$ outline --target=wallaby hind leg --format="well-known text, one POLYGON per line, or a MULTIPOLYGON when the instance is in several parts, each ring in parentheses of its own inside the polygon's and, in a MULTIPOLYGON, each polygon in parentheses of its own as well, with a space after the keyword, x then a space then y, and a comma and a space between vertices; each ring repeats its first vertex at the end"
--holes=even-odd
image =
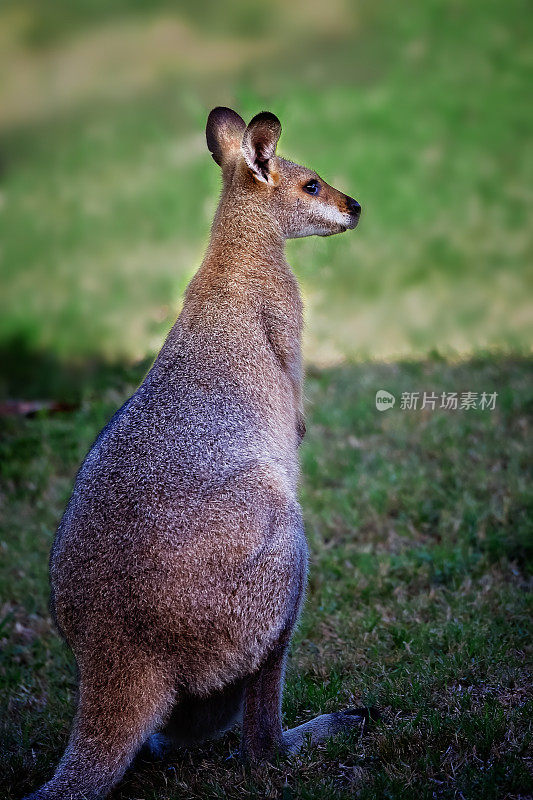
POLYGON ((276 752, 282 752, 286 750, 282 729, 281 714, 281 700, 284 669, 289 636, 282 639, 273 649, 259 670, 248 681, 246 689, 243 715, 241 753, 244 760, 255 761, 269 760, 276 752))
POLYGON ((277 752, 295 754, 308 742, 316 744, 339 733, 362 728, 371 717, 371 712, 363 708, 353 709, 321 715, 297 727, 283 732, 281 720, 281 700, 283 684, 285 658, 289 639, 285 636, 273 650, 258 672, 250 679, 246 689, 243 722, 242 754, 245 759, 253 761, 267 760, 277 752))
POLYGON ((142 666, 132 662, 123 670, 110 669, 85 673, 82 667, 79 690, 79 704, 67 748, 51 780, 25 800, 94 800, 105 797, 112 787, 120 780, 139 747, 167 713, 174 699, 168 676, 152 664, 142 666))

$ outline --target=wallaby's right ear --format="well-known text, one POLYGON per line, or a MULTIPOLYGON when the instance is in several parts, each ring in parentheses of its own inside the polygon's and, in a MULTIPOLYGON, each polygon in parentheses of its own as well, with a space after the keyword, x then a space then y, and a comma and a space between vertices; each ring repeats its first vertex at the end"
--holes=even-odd
POLYGON ((242 149, 245 161, 255 177, 262 182, 274 184, 279 177, 271 173, 271 159, 275 156, 277 144, 281 134, 281 124, 278 118, 270 112, 264 112, 258 114, 252 119, 247 127, 242 140, 242 149))
POLYGON ((240 151, 241 143, 246 126, 245 122, 235 111, 225 107, 216 107, 210 113, 207 121, 206 130, 207 145, 215 162, 222 167, 240 151))

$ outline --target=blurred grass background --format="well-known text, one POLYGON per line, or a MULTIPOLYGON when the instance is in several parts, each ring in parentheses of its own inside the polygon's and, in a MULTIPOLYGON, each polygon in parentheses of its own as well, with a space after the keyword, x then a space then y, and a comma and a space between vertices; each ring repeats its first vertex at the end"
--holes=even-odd
POLYGON ((318 798, 515 799, 532 795, 531 627, 532 499, 530 475, 533 305, 531 288, 533 164, 531 5, 525 0, 416 0, 401 4, 386 0, 272 0, 268 3, 117 0, 1 0, 0 10, 0 398, 81 401, 71 413, 0 417, 0 684, 0 796, 14 800, 46 779, 65 746, 75 693, 73 658, 55 634, 48 612, 47 554, 77 468, 99 429, 137 385, 179 311, 183 290, 202 259, 221 179, 205 147, 205 116, 214 105, 230 105, 246 118, 268 108, 283 121, 280 154, 310 166, 363 204, 363 217, 355 234, 288 242, 288 254, 305 296, 308 435, 302 448, 302 499, 312 554, 308 599, 290 659, 284 708, 287 725, 350 703, 379 704, 384 720, 367 738, 332 743, 294 765, 274 765, 251 775, 230 755, 238 745, 235 736, 167 763, 137 766, 114 795, 118 798, 318 798), (380 390, 498 392, 495 412, 375 411, 374 396, 380 390))
POLYGON ((80 359, 136 359, 156 351, 178 311, 183 288, 201 261, 219 190, 219 175, 205 148, 204 130, 207 111, 216 104, 233 105, 246 119, 262 108, 273 110, 283 122, 280 153, 316 168, 328 181, 354 195, 363 204, 364 216, 356 235, 288 243, 289 259, 302 283, 308 312, 307 359, 325 365, 354 357, 388 358, 428 353, 463 354, 486 348, 523 349, 531 343, 533 316, 528 270, 531 263, 532 134, 530 8, 523 0, 421 1, 398 6, 388 1, 350 3, 343 0, 258 4, 234 0, 228 3, 4 0, 0 13, 1 204, 0 215, 1 261, 0 338, 7 389, 11 389, 8 366, 41 352, 65 362, 80 359))

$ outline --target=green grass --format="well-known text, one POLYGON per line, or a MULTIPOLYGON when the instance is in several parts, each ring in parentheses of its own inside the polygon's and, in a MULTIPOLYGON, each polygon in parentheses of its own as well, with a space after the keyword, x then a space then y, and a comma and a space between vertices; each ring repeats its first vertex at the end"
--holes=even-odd
MULTIPOLYGON (((398 15, 390 3, 351 5, 329 2, 327 14, 295 12, 279 27, 259 16, 253 36, 236 25, 233 35, 198 19, 192 3, 184 3, 183 18, 163 16, 133 14, 120 24, 121 2, 110 20, 102 4, 74 3, 52 2, 48 15, 24 16, 21 7, 43 7, 28 0, 14 9, 9 2, 0 20, 13 34, 4 56, 3 115, 6 121, 0 139, 3 172, 0 217, 0 268, 4 286, 0 298, 0 342, 25 342, 29 349, 50 350, 63 357, 141 357, 157 348, 176 311, 184 287, 200 261, 217 198, 220 176, 206 149, 203 134, 208 109, 219 103, 234 105, 247 118, 265 106, 278 114, 284 127, 279 151, 316 169, 328 180, 358 198, 363 206, 363 219, 356 234, 289 244, 289 257, 302 283, 310 321, 306 351, 309 359, 329 364, 344 357, 424 356, 432 347, 449 354, 490 347, 523 348, 533 333, 527 266, 531 263, 532 241, 528 228, 533 162, 529 142, 532 126, 527 3, 516 0, 504 4, 489 0, 446 3, 439 0, 411 3, 398 15), (45 24, 59 30, 55 50, 29 47, 26 33, 45 24), (59 31, 69 20, 77 29, 67 41, 59 31), (27 76, 23 88, 16 83, 17 67, 27 76)), ((240 20, 244 4, 232 2, 225 24, 240 20)))
MULTIPOLYGON (((360 798, 387 797, 499 798, 525 796, 531 788, 531 676, 527 666, 531 638, 531 513, 532 497, 525 432, 533 405, 530 365, 521 359, 480 358, 453 364, 438 360, 344 366, 311 372, 307 383, 309 435, 302 449, 303 476, 301 493, 311 551, 310 583, 305 610, 292 648, 284 704, 286 725, 353 703, 376 705, 384 711, 382 719, 366 737, 336 741, 293 762, 248 772, 230 755, 237 747, 235 733, 213 745, 163 763, 142 763, 128 775, 115 796, 124 798, 217 797, 349 798, 357 788, 360 798), (400 396, 403 391, 498 391, 495 411, 376 411, 373 398, 380 387, 400 396)), ((4 598, 0 678, 3 698, 4 740, 3 796, 10 799, 44 780, 62 752, 72 713, 75 675, 71 656, 53 631, 47 609, 46 557, 77 466, 95 434, 133 385, 109 378, 109 386, 72 414, 3 420, 1 459, 6 505, 1 534, 2 562, 0 581, 4 598)))
POLYGON ((288 253, 305 295, 308 436, 303 446, 301 497, 311 551, 308 598, 289 661, 284 711, 286 725, 353 703, 380 706, 383 718, 364 736, 335 740, 297 760, 249 771, 236 760, 237 735, 162 763, 138 763, 114 794, 115 798, 317 798, 515 799, 531 796, 531 586, 533 505, 529 461, 533 386, 530 350, 533 322, 529 274, 532 256, 530 188, 533 177, 530 36, 531 10, 525 0, 417 1, 402 6, 389 2, 249 2, 169 3, 5 0, 0 9, 0 279, 0 397, 63 400, 77 405, 73 413, 0 418, 0 640, 1 798, 15 800, 44 781, 63 751, 72 715, 75 689, 73 659, 54 631, 48 612, 47 556, 79 463, 101 427, 138 383, 178 311, 182 292, 201 259, 219 189, 219 176, 202 139, 207 112, 213 105, 230 104, 248 118, 263 107, 277 112, 283 125, 280 153, 314 167, 330 182, 361 200, 364 211, 358 231, 330 239, 289 242, 288 253), (401 411, 400 394, 417 391, 498 392, 495 411, 401 411), (396 408, 380 414, 373 399, 378 388, 396 395, 396 408))

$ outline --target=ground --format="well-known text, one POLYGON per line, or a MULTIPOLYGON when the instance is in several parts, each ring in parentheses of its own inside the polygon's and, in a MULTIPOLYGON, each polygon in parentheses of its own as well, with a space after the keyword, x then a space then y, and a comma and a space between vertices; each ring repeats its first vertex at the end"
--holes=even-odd
MULTIPOLYGON (((379 706, 384 716, 365 736, 332 742, 298 760, 248 773, 235 758, 236 734, 216 744, 164 763, 142 764, 125 779, 117 798, 284 797, 321 798, 370 797, 479 798, 526 797, 531 787, 531 677, 527 665, 530 636, 531 496, 526 435, 531 406, 529 365, 521 359, 476 358, 452 364, 438 359, 387 364, 358 364, 311 371, 307 382, 309 435, 302 449, 303 480, 301 494, 311 551, 308 598, 290 656, 284 705, 285 723, 291 726, 315 714, 354 704, 379 706), (498 392, 495 410, 401 410, 400 394, 416 392, 498 392), (374 403, 375 392, 384 387, 399 399, 394 409, 377 413, 374 403)), ((12 798, 43 781, 62 752, 72 712, 74 677, 73 660, 54 632, 46 608, 48 593, 46 562, 54 528, 67 499, 76 467, 100 427, 133 386, 111 378, 107 389, 70 414, 4 420, 1 455, 7 498, 2 537, 2 645, 0 664, 4 719, 3 797, 12 798)))
POLYGON ((291 650, 283 705, 288 727, 321 712, 360 703, 380 707, 382 718, 365 732, 254 771, 238 763, 238 735, 163 762, 137 762, 113 796, 125 799, 205 798, 449 798, 471 800, 526 798, 532 795, 531 599, 532 501, 530 468, 533 373, 530 351, 533 317, 526 276, 532 249, 527 223, 532 193, 529 12, 526 2, 416 0, 399 11, 390 1, 354 4, 338 0, 265 4, 252 13, 244 0, 175 6, 171 3, 55 1, 7 0, 0 11, 2 129, 0 133, 0 699, 0 797, 15 800, 44 781, 64 750, 76 691, 73 659, 54 631, 48 611, 47 555, 77 468, 100 428, 140 381, 177 313, 184 287, 201 260, 219 188, 219 174, 205 147, 203 129, 209 108, 228 103, 248 118, 264 107, 277 113, 283 125, 280 153, 316 168, 328 182, 356 197, 364 208, 359 229, 342 236, 289 243, 288 252, 306 302, 306 409, 308 434, 301 450, 301 499, 311 551, 308 599, 291 650), (69 410, 6 416, 4 399, 59 401, 69 410), (477 393, 477 408, 441 409, 441 393, 477 393), (394 408, 378 412, 374 396, 382 389, 396 396, 394 408), (420 392, 418 409, 402 408, 402 395, 420 392), (494 408, 479 408, 482 393, 497 394, 494 408), (421 408, 423 392, 436 394, 435 408, 421 408))

